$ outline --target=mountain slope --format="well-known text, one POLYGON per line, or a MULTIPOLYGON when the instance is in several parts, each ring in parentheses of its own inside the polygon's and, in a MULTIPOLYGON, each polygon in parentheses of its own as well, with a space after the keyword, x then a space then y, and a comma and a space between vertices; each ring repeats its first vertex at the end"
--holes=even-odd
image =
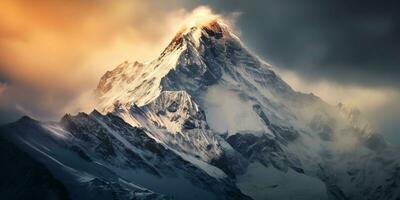
MULTIPOLYGON (((342 107, 331 106, 312 94, 306 94, 295 91, 274 72, 271 66, 249 52, 226 25, 217 20, 208 22, 181 30, 158 58, 148 64, 140 65, 132 75, 128 70, 116 69, 102 77, 97 89, 100 101, 99 108, 103 111, 112 111, 133 125, 149 129, 152 136, 177 151, 187 153, 187 147, 206 144, 215 147, 211 156, 197 156, 204 161, 217 166, 232 177, 239 176, 246 172, 248 164, 258 162, 268 168, 273 167, 286 173, 290 170, 320 179, 325 183, 330 198, 347 199, 363 192, 352 190, 360 186, 353 183, 344 183, 331 175, 337 173, 344 174, 342 179, 348 179, 348 166, 333 167, 332 163, 341 162, 349 164, 354 159, 358 160, 365 156, 374 156, 388 146, 379 134, 355 121, 352 114, 346 113, 342 107), (174 95, 167 94, 187 93, 191 103, 195 102, 197 108, 204 111, 201 124, 207 124, 195 132, 199 133, 205 130, 213 134, 196 141, 170 137, 166 139, 165 135, 177 133, 188 136, 182 123, 186 119, 187 113, 178 114, 183 120, 176 120, 178 116, 163 113, 169 106, 174 107, 174 95), (160 101, 156 98, 164 99, 167 105, 163 109, 155 110, 148 109, 149 105, 160 101), (123 94, 116 96, 103 90, 107 86, 111 91, 120 88, 132 88, 132 90, 124 90, 123 94), (152 116, 143 121, 137 120, 141 115, 152 116), (130 76, 126 74, 136 77, 131 80, 138 83, 131 84, 130 79, 122 79, 130 76), (144 114, 139 114, 131 110, 142 109, 144 114), (166 134, 153 134, 163 130, 166 134), (240 161, 232 164, 231 160, 240 161), (209 140, 214 137, 218 140, 209 140)), ((196 149, 197 154, 205 149, 196 149)), ((367 166, 359 166, 360 170, 367 166)))
POLYGON ((48 168, 55 177, 63 183, 69 192, 69 196, 73 199, 130 199, 134 198, 155 199, 166 199, 170 198, 185 199, 222 199, 247 198, 238 191, 230 180, 222 177, 218 179, 210 176, 202 170, 184 160, 176 154, 149 138, 143 129, 133 127, 126 123, 120 118, 111 114, 103 115, 94 110, 90 115, 81 113, 76 116, 67 115, 58 123, 43 123, 35 121, 26 117, 14 123, 1 128, 1 134, 48 168), (169 196, 163 196, 142 187, 146 187, 169 196), (171 186, 171 181, 175 186, 171 186))
POLYGON ((56 179, 52 175, 46 168, 38 162, 34 160, 25 153, 13 145, 13 144, 1 137, 0 138, 0 158, 2 164, 0 168, 0 175, 2 178, 0 185, 0 191, 2 198, 7 199, 56 199, 65 200, 69 199, 68 193, 63 185, 56 179))

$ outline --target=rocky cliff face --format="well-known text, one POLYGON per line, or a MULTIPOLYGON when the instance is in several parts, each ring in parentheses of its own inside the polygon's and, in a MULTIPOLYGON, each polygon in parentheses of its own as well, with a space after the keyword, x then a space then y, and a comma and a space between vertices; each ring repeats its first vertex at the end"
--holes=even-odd
POLYGON ((70 192, 69 196, 73 199, 133 199, 137 198, 150 199, 167 199, 171 198, 186 199, 218 199, 247 198, 235 186, 231 179, 224 176, 222 171, 211 168, 207 172, 206 163, 193 163, 184 159, 177 153, 152 138, 150 138, 144 129, 131 126, 118 117, 112 114, 103 115, 94 110, 91 114, 80 113, 76 116, 66 115, 57 123, 44 123, 25 118, 15 123, 2 127, 1 132, 20 149, 46 166, 56 179, 61 181, 70 192))

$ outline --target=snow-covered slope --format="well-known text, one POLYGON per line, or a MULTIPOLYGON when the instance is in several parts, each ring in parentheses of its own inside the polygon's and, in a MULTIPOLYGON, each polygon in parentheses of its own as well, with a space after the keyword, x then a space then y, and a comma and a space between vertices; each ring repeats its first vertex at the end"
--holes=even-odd
MULTIPOLYGON (((248 163, 260 163, 267 168, 272 167, 286 173, 300 173, 294 177, 305 175, 322 180, 325 184, 327 192, 331 198, 351 198, 360 192, 348 188, 358 188, 358 184, 348 183, 344 184, 341 179, 327 174, 341 173, 348 170, 348 163, 338 168, 331 165, 336 162, 349 163, 364 156, 373 156, 388 147, 381 136, 373 131, 367 124, 356 119, 357 112, 345 109, 343 105, 331 106, 312 94, 306 94, 295 91, 273 71, 273 67, 252 54, 223 22, 216 20, 186 28, 180 31, 157 59, 145 65, 138 65, 138 69, 132 74, 127 70, 120 70, 119 67, 103 76, 97 88, 100 100, 99 109, 103 111, 111 111, 120 116, 132 125, 147 129, 151 136, 174 151, 189 155, 219 167, 226 173, 233 177, 246 173, 248 163), (110 92, 119 88, 132 88, 117 95, 103 90, 110 87, 110 92), (193 128, 189 133, 186 126, 187 119, 195 123, 190 123, 193 128), (123 77, 134 76, 133 84, 123 77), (226 167, 227 163, 235 167, 226 167), (177 96, 186 96, 181 104, 183 98, 177 96)), ((342 179, 348 179, 349 175, 344 174, 342 179)))
POLYGON ((235 186, 230 179, 223 177, 216 178, 191 163, 184 160, 178 155, 149 137, 143 129, 130 126, 120 118, 111 114, 103 115, 94 110, 90 115, 80 112, 77 116, 65 115, 59 123, 42 123, 26 117, 14 123, 1 128, 2 137, 5 137, 19 148, 47 167, 55 177, 63 183, 68 190, 70 198, 75 199, 166 199, 172 198, 177 199, 246 199, 235 186))

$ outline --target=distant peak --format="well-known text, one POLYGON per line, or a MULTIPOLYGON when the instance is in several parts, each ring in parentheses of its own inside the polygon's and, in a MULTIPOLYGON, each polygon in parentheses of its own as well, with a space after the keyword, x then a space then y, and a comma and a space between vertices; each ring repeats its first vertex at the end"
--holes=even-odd
POLYGON ((30 117, 26 115, 22 116, 18 121, 21 122, 37 122, 37 121, 30 117))
POLYGON ((95 117, 99 116, 103 116, 102 115, 98 110, 94 109, 93 110, 90 114, 90 116, 95 116, 95 117))

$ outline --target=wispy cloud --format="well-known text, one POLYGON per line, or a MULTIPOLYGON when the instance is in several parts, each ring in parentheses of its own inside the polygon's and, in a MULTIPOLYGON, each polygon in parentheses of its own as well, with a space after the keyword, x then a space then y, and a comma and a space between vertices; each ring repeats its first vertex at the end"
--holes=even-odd
POLYGON ((9 86, 5 83, 1 83, 0 81, 0 98, 2 95, 8 87, 9 86))
POLYGON ((359 109, 361 111, 363 118, 367 119, 370 124, 379 132, 380 132, 387 138, 389 142, 400 146, 400 135, 398 131, 398 120, 400 117, 400 107, 397 102, 400 102, 400 92, 394 88, 382 87, 371 87, 334 82, 330 80, 310 80, 293 72, 280 69, 280 73, 285 81, 286 81, 295 89, 302 92, 313 93, 332 105, 335 105, 339 103, 343 103, 348 106, 359 109))

